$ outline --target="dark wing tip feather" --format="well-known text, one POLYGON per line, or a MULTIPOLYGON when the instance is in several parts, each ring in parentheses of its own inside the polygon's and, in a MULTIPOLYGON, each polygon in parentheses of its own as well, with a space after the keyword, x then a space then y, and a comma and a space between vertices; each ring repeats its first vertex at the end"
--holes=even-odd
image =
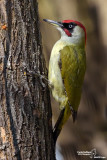
POLYGON ((72 115, 73 119, 73 123, 74 123, 77 117, 77 111, 73 111, 72 115))

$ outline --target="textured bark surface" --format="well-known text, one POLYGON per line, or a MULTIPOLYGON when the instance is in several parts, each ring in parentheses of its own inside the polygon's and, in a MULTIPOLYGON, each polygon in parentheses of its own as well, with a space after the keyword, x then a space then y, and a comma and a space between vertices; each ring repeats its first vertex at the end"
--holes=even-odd
POLYGON ((39 77, 32 76, 28 76, 27 73, 29 70, 38 72, 42 75, 47 75, 46 68, 43 57, 41 49, 41 39, 39 27, 38 11, 37 0, 1 0, 0 3, 0 160, 43 160, 53 160, 55 159, 53 143, 52 135, 51 112, 50 99, 48 87, 39 77), (3 23, 7 25, 7 29, 5 31, 2 27, 3 23))
MULTIPOLYGON (((61 153, 63 154, 64 160, 76 160, 74 159, 83 160, 87 160, 91 158, 84 156, 78 156, 76 151, 90 151, 96 148, 96 152, 101 156, 105 156, 107 160, 107 140, 106 142, 107 136, 107 120, 107 0, 81 0, 83 1, 75 0, 53 0, 55 1, 47 0, 39 0, 39 11, 41 19, 48 18, 53 20, 60 21, 67 19, 73 19, 81 22, 86 27, 87 35, 86 55, 87 63, 87 67, 84 82, 81 100, 80 104, 76 123, 72 124, 72 120, 71 116, 64 126, 58 138, 59 145, 61 146, 61 153)), ((57 30, 53 27, 42 22, 41 29, 44 47, 45 54, 46 52, 47 64, 48 64, 49 57, 52 49, 52 47, 55 43, 60 37, 60 35, 57 30)), ((52 101, 53 113, 53 117, 56 123, 57 118, 59 114, 58 106, 54 100, 52 101)))

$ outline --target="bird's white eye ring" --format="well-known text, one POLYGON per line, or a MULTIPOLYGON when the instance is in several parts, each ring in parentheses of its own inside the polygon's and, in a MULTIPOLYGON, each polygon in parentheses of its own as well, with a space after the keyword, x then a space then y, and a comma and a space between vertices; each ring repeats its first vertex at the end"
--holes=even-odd
POLYGON ((72 28, 72 25, 70 23, 69 28, 72 28))

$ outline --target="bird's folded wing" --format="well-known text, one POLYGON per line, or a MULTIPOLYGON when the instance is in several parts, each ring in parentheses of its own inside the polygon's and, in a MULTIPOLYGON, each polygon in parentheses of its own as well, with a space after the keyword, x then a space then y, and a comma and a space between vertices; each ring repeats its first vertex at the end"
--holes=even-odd
POLYGON ((77 48, 69 46, 65 46, 60 52, 60 57, 59 66, 61 70, 61 73, 65 89, 65 91, 68 97, 69 101, 71 105, 75 111, 78 109, 79 101, 80 103, 81 90, 84 77, 86 67, 85 52, 84 50, 77 48))

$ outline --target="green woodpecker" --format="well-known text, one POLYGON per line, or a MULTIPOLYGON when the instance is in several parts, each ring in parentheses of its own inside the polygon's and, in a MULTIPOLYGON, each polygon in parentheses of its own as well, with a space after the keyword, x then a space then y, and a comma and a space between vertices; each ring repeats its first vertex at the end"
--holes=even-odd
POLYGON ((54 25, 59 30, 61 34, 61 38, 57 41, 53 47, 50 58, 49 65, 49 72, 48 77, 50 85, 51 83, 52 94, 56 101, 59 102, 61 111, 59 118, 55 126, 54 130, 54 134, 55 142, 57 138, 62 128, 62 127, 68 119, 72 113, 73 121, 75 121, 77 113, 78 108, 80 101, 82 89, 82 86, 84 78, 86 67, 86 56, 85 52, 86 40, 86 30, 84 26, 79 22, 74 20, 65 20, 61 22, 52 21, 52 20, 45 19, 43 20, 47 22, 54 25))

